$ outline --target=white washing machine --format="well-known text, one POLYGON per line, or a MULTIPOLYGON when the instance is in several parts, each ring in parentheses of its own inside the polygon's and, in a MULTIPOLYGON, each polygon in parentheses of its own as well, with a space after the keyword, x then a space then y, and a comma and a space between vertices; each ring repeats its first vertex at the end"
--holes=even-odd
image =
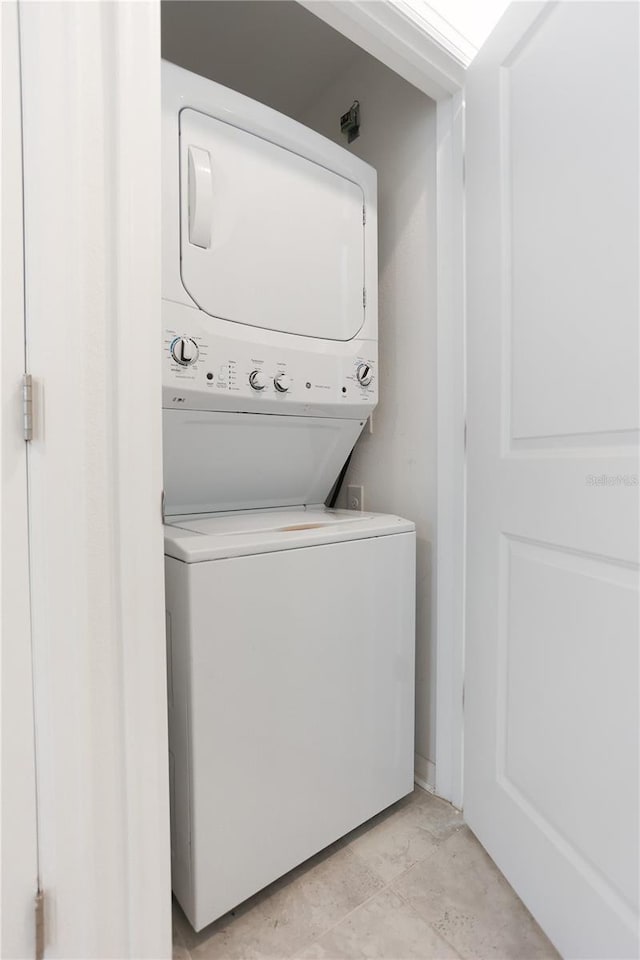
POLYGON ((340 147, 262 105, 172 65, 163 63, 163 392, 166 591, 169 692, 173 891, 197 930, 413 789, 415 535, 413 523, 397 517, 325 509, 324 502, 377 400, 377 320, 376 175, 372 169, 340 147))

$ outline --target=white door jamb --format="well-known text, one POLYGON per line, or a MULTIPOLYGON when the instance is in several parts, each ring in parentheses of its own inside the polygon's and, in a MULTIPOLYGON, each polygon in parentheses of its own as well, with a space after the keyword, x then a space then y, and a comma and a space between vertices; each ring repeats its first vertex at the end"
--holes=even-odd
POLYGON ((39 867, 44 899, 44 949, 46 957, 114 957, 162 960, 171 956, 169 801, 162 515, 160 312, 160 11, 158 2, 39 4, 19 1, 24 153, 25 278, 27 358, 34 385, 34 427, 28 455, 33 658, 37 763, 39 867))
POLYGON ((2 714, 1 731, 2 787, 1 831, 2 849, 0 957, 34 957, 36 948, 34 914, 38 880, 35 758, 33 713, 27 482, 27 444, 23 437, 22 379, 25 369, 22 156, 18 6, 16 0, 0 4, 2 44, 2 323, 0 333, 0 382, 1 386, 0 457, 2 480, 2 620, 1 639, 2 684, 1 693, 2 714))

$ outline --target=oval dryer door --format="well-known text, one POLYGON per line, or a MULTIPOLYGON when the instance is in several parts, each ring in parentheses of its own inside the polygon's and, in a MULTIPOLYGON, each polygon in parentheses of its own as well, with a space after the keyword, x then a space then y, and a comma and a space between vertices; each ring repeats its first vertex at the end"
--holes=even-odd
POLYGON ((320 165, 246 131, 187 108, 180 115, 181 193, 181 267, 183 284, 199 308, 210 315, 238 323, 303 336, 345 341, 355 337, 364 323, 364 197, 361 187, 320 165))

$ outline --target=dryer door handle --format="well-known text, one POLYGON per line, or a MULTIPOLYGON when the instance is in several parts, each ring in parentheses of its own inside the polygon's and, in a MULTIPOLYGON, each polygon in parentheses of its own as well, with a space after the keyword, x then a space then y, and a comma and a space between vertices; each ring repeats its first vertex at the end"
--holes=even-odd
POLYGON ((210 153, 204 149, 189 145, 188 150, 188 185, 189 243, 204 248, 209 248, 211 243, 211 227, 213 203, 213 186, 210 153))

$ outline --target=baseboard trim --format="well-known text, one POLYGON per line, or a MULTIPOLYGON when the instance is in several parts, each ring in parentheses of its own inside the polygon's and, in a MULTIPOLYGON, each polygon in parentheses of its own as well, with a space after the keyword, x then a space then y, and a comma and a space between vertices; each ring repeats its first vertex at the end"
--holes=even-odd
POLYGON ((435 774, 435 763, 415 753, 414 762, 414 782, 424 790, 431 793, 435 793, 435 785, 436 781, 435 774))

